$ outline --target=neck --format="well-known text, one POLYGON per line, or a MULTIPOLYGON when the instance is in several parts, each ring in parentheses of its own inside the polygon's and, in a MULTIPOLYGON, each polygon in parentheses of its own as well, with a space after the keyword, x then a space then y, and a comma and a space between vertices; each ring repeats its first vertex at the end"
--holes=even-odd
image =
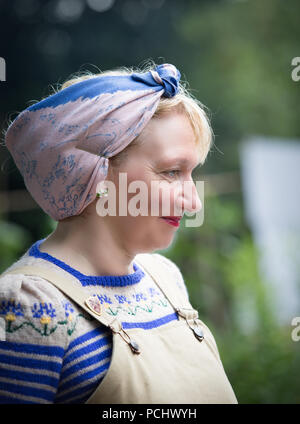
POLYGON ((83 219, 82 217, 75 217, 70 220, 58 222, 57 227, 40 246, 40 250, 50 254, 58 259, 62 260, 70 266, 87 275, 101 275, 118 276, 130 274, 134 272, 133 266, 134 252, 129 252, 118 238, 117 232, 112 230, 114 227, 110 221, 97 216, 83 219))

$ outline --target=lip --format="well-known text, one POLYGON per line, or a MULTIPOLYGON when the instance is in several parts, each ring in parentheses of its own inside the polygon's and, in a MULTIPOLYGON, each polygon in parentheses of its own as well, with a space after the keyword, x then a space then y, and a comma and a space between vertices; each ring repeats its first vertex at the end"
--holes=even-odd
POLYGON ((161 219, 165 220, 168 224, 173 225, 171 226, 179 227, 180 223, 180 221, 181 217, 161 217, 161 219))

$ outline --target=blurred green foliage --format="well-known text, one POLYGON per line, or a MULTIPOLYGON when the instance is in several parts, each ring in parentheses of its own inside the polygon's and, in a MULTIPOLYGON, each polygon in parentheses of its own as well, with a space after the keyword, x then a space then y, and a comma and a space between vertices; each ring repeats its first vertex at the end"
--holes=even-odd
MULTIPOLYGON (((298 0, 253 0, 249 1, 227 0, 165 0, 160 8, 148 10, 146 19, 140 24, 131 25, 122 18, 125 5, 130 1, 117 1, 112 10, 101 15, 87 11, 77 23, 63 23, 43 22, 43 12, 31 22, 17 22, 11 7, 6 3, 5 25, 0 25, 1 40, 11 40, 0 54, 7 59, 7 86, 2 85, 0 111, 3 128, 10 112, 26 107, 28 99, 40 98, 49 92, 45 88, 48 84, 63 80, 86 64, 94 64, 103 70, 123 65, 127 66, 138 65, 147 58, 176 64, 197 98, 209 107, 215 136, 215 144, 200 174, 239 170, 239 142, 250 134, 296 138, 300 138, 299 103, 300 84, 291 79, 291 58, 300 55, 299 47, 300 33, 300 4, 298 0), (35 43, 40 38, 41 27, 45 33, 54 28, 66 33, 74 45, 66 56, 46 55, 46 49, 38 52, 35 43), (22 61, 23 73, 20 79, 20 61, 22 61)), ((204 224, 198 228, 186 228, 183 222, 172 247, 162 252, 179 266, 185 279, 193 306, 199 310, 199 316, 211 329, 216 339, 225 370, 240 403, 300 403, 300 344, 291 340, 292 326, 278 326, 272 295, 267 284, 261 278, 258 271, 258 253, 244 216, 242 192, 206 197, 204 224)), ((54 222, 40 210, 3 214, 0 221, 0 254, 2 271, 21 255, 34 241, 47 235, 54 229, 54 222)), ((2 189, 24 188, 18 173, 11 164, 13 172, 3 172, 2 189)), ((135 0, 132 4, 145 8, 146 1, 135 0)), ((7 155, 2 148, 0 154, 1 164, 7 155)))
POLYGON ((277 321, 271 292, 267 288, 266 282, 262 281, 258 271, 258 253, 246 224, 243 220, 238 199, 210 197, 205 199, 205 217, 203 226, 193 229, 186 228, 183 223, 177 237, 176 243, 162 253, 174 261, 180 268, 185 278, 192 304, 199 312, 200 318, 209 326, 215 337, 224 367, 238 399, 239 403, 300 403, 299 387, 300 345, 291 339, 292 326, 280 326, 277 321))

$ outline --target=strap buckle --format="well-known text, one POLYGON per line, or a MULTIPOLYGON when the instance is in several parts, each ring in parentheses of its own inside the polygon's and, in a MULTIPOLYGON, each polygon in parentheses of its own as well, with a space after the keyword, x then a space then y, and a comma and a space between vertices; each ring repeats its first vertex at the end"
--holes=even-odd
POLYGON ((115 333, 119 334, 122 338, 129 346, 131 348, 132 352, 136 354, 140 354, 141 352, 138 343, 131 339, 128 333, 124 330, 120 321, 116 318, 109 324, 110 329, 115 333))
POLYGON ((189 327, 193 332, 193 333, 197 339, 201 342, 202 342, 204 338, 204 334, 202 329, 198 321, 199 321, 198 316, 198 311, 190 308, 176 308, 176 312, 183 318, 185 319, 189 327))

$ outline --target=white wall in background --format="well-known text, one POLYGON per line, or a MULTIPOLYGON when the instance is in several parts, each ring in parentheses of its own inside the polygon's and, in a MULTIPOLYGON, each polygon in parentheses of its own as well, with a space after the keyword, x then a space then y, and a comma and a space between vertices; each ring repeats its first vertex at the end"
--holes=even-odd
POLYGON ((290 324, 293 316, 300 316, 300 140, 290 140, 257 136, 246 139, 241 145, 240 150, 242 184, 246 217, 252 231, 255 242, 260 252, 260 269, 262 277, 267 280, 270 296, 274 298, 276 316, 280 324, 290 324))

